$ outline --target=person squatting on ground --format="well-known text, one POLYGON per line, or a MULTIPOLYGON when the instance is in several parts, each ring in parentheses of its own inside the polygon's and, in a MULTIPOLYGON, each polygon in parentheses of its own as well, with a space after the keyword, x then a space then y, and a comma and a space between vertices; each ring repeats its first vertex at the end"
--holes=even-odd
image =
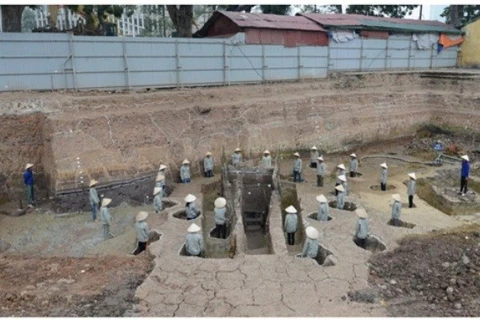
POLYGON ((469 159, 468 155, 463 155, 462 157, 461 178, 460 186, 460 190, 459 194, 463 196, 467 193, 468 189, 468 180, 470 168, 469 159))
POLYGON ((324 221, 324 222, 328 221, 329 213, 329 208, 327 198, 322 194, 318 196, 317 195, 316 199, 319 203, 318 211, 316 219, 319 221, 324 221))
POLYGON ((394 226, 400 226, 400 222, 401 208, 402 206, 400 194, 393 194, 392 197, 394 200, 392 207, 391 217, 394 226))
POLYGON ((284 230, 287 234, 287 239, 288 245, 294 245, 295 243, 295 234, 297 230, 298 222, 297 211, 294 206, 290 206, 285 209, 286 214, 284 225, 284 230))
MULTIPOLYGON (((341 164, 337 166, 338 173, 336 182, 335 186, 337 186, 341 184, 341 182, 338 178, 339 176, 344 175, 345 175, 345 168, 344 164, 341 164)), ((336 189, 335 191, 335 195, 338 195, 338 191, 336 189)))
POLYGON ((112 218, 108 208, 107 209, 108 204, 110 204, 112 200, 113 199, 107 198, 103 198, 101 205, 101 212, 100 210, 103 226, 103 230, 104 240, 106 240, 110 238, 113 238, 113 236, 110 232, 110 224, 112 220, 112 218))
POLYGON ((190 194, 188 194, 185 198, 185 212, 187 220, 192 220, 196 218, 199 214, 200 212, 196 207, 195 202, 196 198, 194 195, 190 194))
POLYGON ((148 212, 142 211, 137 214, 135 227, 138 244, 137 247, 133 253, 133 255, 137 255, 142 252, 146 250, 150 232, 149 229, 147 222, 145 221, 148 216, 148 212))
POLYGON ((186 159, 182 162, 182 166, 180 168, 180 175, 182 183, 189 183, 191 182, 190 165, 189 167, 190 162, 186 159))
POLYGON ((205 177, 209 178, 214 176, 213 173, 214 164, 214 160, 211 152, 206 152, 206 154, 204 160, 204 169, 205 177))
POLYGON ((319 153, 316 146, 314 146, 311 148, 310 159, 310 168, 316 168, 317 166, 317 160, 319 156, 319 153))
POLYGON ((380 165, 382 169, 381 170, 380 179, 381 189, 382 191, 386 191, 386 187, 388 175, 388 170, 387 172, 388 167, 386 163, 383 163, 380 165))
POLYGON ((342 185, 337 185, 335 188, 337 192, 337 203, 336 208, 339 209, 343 209, 345 204, 345 191, 342 185))
POLYGON ((317 187, 323 187, 324 182, 324 178, 326 170, 326 168, 323 157, 322 158, 321 156, 317 158, 316 174, 317 176, 317 187))
POLYGON ((307 237, 305 241, 301 257, 308 257, 314 259, 317 257, 319 247, 318 238, 319 234, 317 230, 313 227, 310 226, 306 228, 305 232, 307 237))
POLYGON ((408 187, 407 191, 409 204, 409 208, 413 208, 413 199, 415 194, 416 184, 416 177, 415 173, 409 173, 408 175, 410 179, 408 182, 408 187))
POLYGON ((92 214, 92 218, 93 222, 96 222, 97 218, 97 210, 99 209, 100 201, 97 191, 95 187, 96 186, 98 182, 94 179, 93 178, 90 182, 89 187, 90 187, 89 192, 89 200, 91 207, 92 214))
POLYGON ((350 177, 356 177, 358 168, 358 161, 357 157, 355 153, 353 153, 349 156, 351 157, 350 168, 350 177))
POLYGON ((205 253, 204 241, 202 235, 198 232, 202 229, 194 223, 188 228, 188 232, 185 239, 185 250, 187 256, 194 256, 203 257, 205 253))
POLYGON ((226 237, 226 199, 222 197, 218 197, 214 202, 215 224, 216 224, 217 236, 218 238, 225 239, 226 237))
POLYGON ((356 213, 359 218, 356 225, 355 238, 355 243, 360 247, 364 249, 366 249, 366 240, 368 236, 368 216, 367 212, 363 209, 360 208, 356 210, 356 213))
POLYGON ((295 152, 294 155, 295 157, 293 165, 293 181, 296 182, 302 182, 301 174, 302 168, 302 161, 298 152, 295 152))
POLYGON ((241 149, 240 148, 236 148, 234 151, 234 152, 231 157, 232 159, 232 165, 235 166, 239 165, 241 163, 242 159, 241 149))
POLYGON ((34 203, 34 183, 33 172, 32 170, 33 164, 29 163, 26 164, 24 175, 23 173, 25 187, 26 187, 27 202, 29 207, 33 207, 34 203))
POLYGON ((163 196, 163 192, 161 188, 157 187, 155 187, 153 193, 154 197, 153 202, 154 211, 157 213, 160 213, 163 209, 163 202, 162 198, 163 196))
POLYGON ((264 168, 268 169, 272 167, 272 161, 269 150, 265 150, 263 153, 262 162, 262 164, 264 168))
POLYGON ((345 175, 340 175, 338 178, 338 179, 340 182, 344 189, 345 194, 348 195, 348 193, 347 180, 345 175))

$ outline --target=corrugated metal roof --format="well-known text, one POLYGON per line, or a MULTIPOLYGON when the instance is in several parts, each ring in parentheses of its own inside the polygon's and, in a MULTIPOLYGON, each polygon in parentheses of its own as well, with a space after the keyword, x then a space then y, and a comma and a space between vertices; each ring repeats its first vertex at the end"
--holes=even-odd
POLYGON ((442 22, 430 20, 421 20, 407 19, 367 16, 355 14, 327 14, 305 13, 298 13, 297 16, 302 16, 307 18, 326 27, 351 28, 362 29, 373 29, 394 31, 427 32, 434 32, 455 34, 459 34, 463 33, 459 30, 442 22))
POLYGON ((225 16, 231 20, 241 28, 257 28, 276 29, 293 30, 316 31, 320 31, 327 32, 322 27, 313 21, 304 17, 294 16, 288 16, 269 14, 245 13, 225 11, 218 11, 218 13, 225 16))

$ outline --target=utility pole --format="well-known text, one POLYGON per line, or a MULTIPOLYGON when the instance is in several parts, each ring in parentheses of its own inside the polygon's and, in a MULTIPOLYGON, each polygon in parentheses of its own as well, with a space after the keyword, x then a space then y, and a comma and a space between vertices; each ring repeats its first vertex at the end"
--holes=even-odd
POLYGON ((423 5, 420 5, 420 6, 419 20, 422 20, 422 17, 423 5))

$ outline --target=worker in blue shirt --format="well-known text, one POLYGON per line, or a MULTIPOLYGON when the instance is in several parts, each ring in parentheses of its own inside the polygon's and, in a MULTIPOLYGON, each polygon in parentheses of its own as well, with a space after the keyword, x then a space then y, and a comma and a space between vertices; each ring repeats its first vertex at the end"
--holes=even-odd
POLYGON ((469 159, 468 155, 465 155, 461 157, 463 161, 462 160, 461 175, 461 186, 459 194, 463 196, 467 193, 468 189, 467 189, 469 173, 470 170, 469 159))
POLYGON ((32 169, 33 165, 34 164, 28 163, 25 168, 26 171, 25 171, 23 175, 26 188, 27 199, 28 205, 29 207, 33 207, 34 201, 34 184, 33 173, 32 169))

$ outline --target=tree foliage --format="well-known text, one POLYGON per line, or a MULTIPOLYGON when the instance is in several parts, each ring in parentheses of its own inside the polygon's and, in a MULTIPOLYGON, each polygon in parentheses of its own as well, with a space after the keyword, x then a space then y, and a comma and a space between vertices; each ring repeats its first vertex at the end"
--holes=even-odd
POLYGON ((290 5, 260 5, 260 10, 261 8, 262 13, 267 14, 286 15, 290 12, 290 5))
POLYGON ((346 10, 346 14, 359 14, 371 16, 391 17, 396 18, 404 18, 407 14, 411 14, 418 5, 349 5, 346 10))
POLYGON ((450 5, 445 8, 441 16, 446 18, 446 23, 454 26, 458 27, 467 23, 480 16, 480 5, 450 5))
POLYGON ((320 13, 324 14, 329 13, 341 13, 342 9, 341 5, 298 5, 294 7, 296 7, 303 13, 320 13))

